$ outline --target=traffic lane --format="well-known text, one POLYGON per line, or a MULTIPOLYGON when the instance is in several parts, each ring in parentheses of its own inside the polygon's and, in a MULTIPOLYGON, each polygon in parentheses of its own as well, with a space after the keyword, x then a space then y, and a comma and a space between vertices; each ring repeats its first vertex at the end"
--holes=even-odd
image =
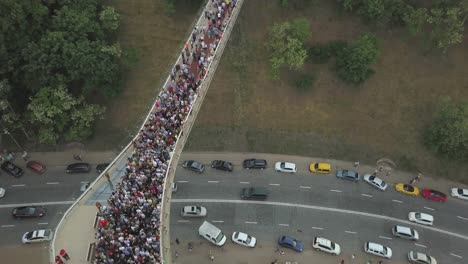
POLYGON ((216 203, 198 204, 207 207, 208 213, 207 218, 195 219, 183 218, 179 216, 181 207, 186 203, 172 203, 171 212, 171 237, 192 241, 198 241, 198 228, 204 220, 209 221, 221 228, 230 241, 231 232, 240 231, 250 234, 258 239, 258 246, 275 244, 280 235, 287 235, 297 238, 303 242, 306 250, 310 250, 313 238, 317 236, 323 236, 341 245, 342 254, 365 254, 362 249, 365 242, 370 241, 379 243, 391 247, 394 253, 393 259, 404 260, 410 250, 414 250, 432 255, 438 259, 440 263, 463 263, 448 253, 462 251, 468 245, 466 240, 452 237, 430 230, 415 229, 419 231, 421 237, 420 242, 425 244, 426 248, 419 247, 413 242, 393 237, 390 229, 397 223, 390 221, 334 212, 312 210, 301 208, 266 205, 216 203))
POLYGON ((37 244, 24 245, 20 245, 4 246, 0 247, 0 256, 2 256, 2 263, 11 263, 18 264, 33 263, 37 264, 44 263, 42 264, 50 263, 49 256, 48 247, 47 243, 43 244, 39 243, 37 244))
POLYGON ((232 174, 219 177, 217 173, 197 174, 185 171, 180 175, 176 175, 176 181, 181 189, 178 198, 207 198, 214 197, 226 199, 232 199, 237 193, 238 197, 241 189, 248 186, 262 186, 271 190, 269 200, 319 205, 341 208, 348 208, 359 211, 363 211, 391 216, 406 219, 409 211, 420 211, 435 215, 437 225, 449 230, 458 231, 465 220, 459 217, 465 210, 461 203, 443 203, 427 200, 420 197, 413 197, 396 192, 390 185, 385 193, 377 190, 364 182, 355 183, 328 177, 318 177, 318 181, 311 177, 304 177, 300 178, 293 175, 286 177, 280 177, 251 170, 248 170, 249 176, 232 174), (228 196, 210 196, 216 194, 224 194, 228 196), (198 187, 188 187, 193 183, 198 187))
POLYGON ((0 238, 0 245, 1 247, 9 245, 18 245, 22 244, 21 239, 22 235, 27 232, 39 229, 54 229, 60 220, 63 214, 67 209, 69 205, 58 205, 56 206, 45 206, 47 211, 45 216, 40 218, 22 219, 16 219, 12 217, 11 212, 12 208, 4 208, 0 209, 0 228, 2 235, 0 238))
POLYGON ((66 201, 73 200, 81 195, 80 187, 81 183, 54 182, 51 184, 43 184, 33 185, 21 187, 10 187, 6 188, 6 192, 4 197, 0 199, 0 205, 14 204, 23 203, 36 203, 54 201, 66 201))

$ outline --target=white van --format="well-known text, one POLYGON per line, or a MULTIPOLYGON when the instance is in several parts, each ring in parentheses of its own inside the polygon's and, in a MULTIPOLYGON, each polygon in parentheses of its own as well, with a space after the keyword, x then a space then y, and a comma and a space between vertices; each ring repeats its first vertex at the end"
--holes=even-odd
POLYGON ((377 256, 384 257, 390 259, 392 256, 392 250, 388 247, 381 245, 377 243, 370 242, 366 242, 364 246, 364 251, 370 254, 377 255, 377 256))
POLYGON ((219 228, 206 221, 205 220, 201 226, 200 226, 198 231, 200 236, 204 237, 206 239, 212 243, 218 246, 222 246, 224 245, 226 241, 226 237, 219 228))

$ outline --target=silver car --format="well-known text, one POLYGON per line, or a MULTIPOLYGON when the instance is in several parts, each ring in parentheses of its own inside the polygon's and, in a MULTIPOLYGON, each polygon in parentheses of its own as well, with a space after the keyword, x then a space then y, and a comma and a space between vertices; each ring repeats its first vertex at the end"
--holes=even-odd
POLYGON ((22 239, 22 243, 27 244, 32 243, 49 241, 52 239, 53 235, 53 231, 50 229, 46 229, 44 230, 38 230, 27 232, 23 235, 22 239))
POLYGON ((184 217, 205 217, 207 213, 207 209, 205 207, 199 206, 184 206, 181 211, 181 216, 184 217))
POLYGON ((437 264, 437 262, 435 258, 431 256, 422 253, 411 251, 408 254, 408 259, 411 263, 424 264, 437 264))
POLYGON ((375 176, 369 174, 365 174, 367 175, 364 175, 363 180, 375 188, 381 191, 385 191, 388 185, 381 179, 375 176))

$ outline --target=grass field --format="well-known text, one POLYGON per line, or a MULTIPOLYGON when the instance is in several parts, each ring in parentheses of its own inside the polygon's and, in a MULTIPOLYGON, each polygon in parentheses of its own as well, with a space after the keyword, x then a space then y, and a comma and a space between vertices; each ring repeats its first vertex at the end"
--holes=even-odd
POLYGON ((182 4, 176 6, 177 14, 172 17, 167 17, 164 13, 163 0, 139 0, 137 1, 108 1, 108 4, 114 6, 121 15, 121 24, 119 41, 124 48, 137 48, 139 55, 139 61, 125 76, 123 91, 118 97, 109 101, 106 105, 107 110, 103 120, 99 121, 95 129, 94 137, 86 143, 87 148, 91 150, 97 149, 102 150, 119 149, 130 141, 131 135, 135 135, 147 114, 151 105, 162 87, 172 66, 191 31, 195 19, 203 1, 199 0, 187 1, 175 1, 182 4))
POLYGON ((440 176, 468 182, 468 165, 439 159, 431 154, 422 144, 422 132, 429 123, 440 97, 449 96, 456 100, 468 100, 468 40, 466 36, 463 44, 453 48, 446 55, 424 52, 422 40, 411 38, 401 29, 383 30, 366 26, 356 16, 338 11, 335 1, 317 0, 299 10, 281 9, 277 1, 257 0, 245 2, 224 54, 189 139, 185 150, 245 151, 281 153, 360 161, 372 164, 381 157, 388 157, 395 161, 400 169, 419 170, 428 175, 440 176), (311 22, 312 34, 309 44, 326 42, 333 40, 352 40, 364 32, 374 32, 380 40, 381 55, 374 68, 376 72, 369 80, 359 87, 349 86, 338 80, 332 69, 333 63, 322 65, 305 65, 304 72, 314 73, 317 79, 312 89, 306 93, 297 91, 293 84, 298 73, 283 71, 280 82, 268 80, 268 55, 265 48, 269 29, 275 22, 279 22, 304 16, 311 22))

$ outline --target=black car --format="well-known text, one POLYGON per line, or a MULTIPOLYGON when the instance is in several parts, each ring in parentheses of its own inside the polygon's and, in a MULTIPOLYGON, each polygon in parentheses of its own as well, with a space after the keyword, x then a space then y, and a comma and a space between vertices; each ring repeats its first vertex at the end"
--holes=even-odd
POLYGON ((267 166, 267 161, 262 159, 247 159, 243 161, 243 167, 246 169, 265 169, 267 166))
POLYGON ((198 173, 202 173, 204 171, 205 167, 202 163, 192 160, 187 160, 186 162, 185 160, 182 166, 187 169, 198 173))
POLYGON ((98 164, 96 167, 96 171, 99 175, 100 174, 111 164, 109 163, 100 163, 102 164, 98 164))
POLYGON ((211 167, 217 169, 227 171, 233 171, 233 168, 232 163, 226 161, 218 160, 214 160, 211 165, 211 167))
POLYGON ((23 207, 18 207, 13 209, 12 213, 13 217, 18 218, 36 218, 41 217, 45 215, 46 209, 42 207, 32 206, 27 206, 23 207))
POLYGON ((88 173, 91 169, 91 167, 89 163, 75 163, 68 165, 66 171, 68 173, 88 173))
POLYGON ((1 166, 1 169, 11 175, 17 178, 22 176, 24 172, 23 171, 22 169, 9 161, 5 161, 1 166))

